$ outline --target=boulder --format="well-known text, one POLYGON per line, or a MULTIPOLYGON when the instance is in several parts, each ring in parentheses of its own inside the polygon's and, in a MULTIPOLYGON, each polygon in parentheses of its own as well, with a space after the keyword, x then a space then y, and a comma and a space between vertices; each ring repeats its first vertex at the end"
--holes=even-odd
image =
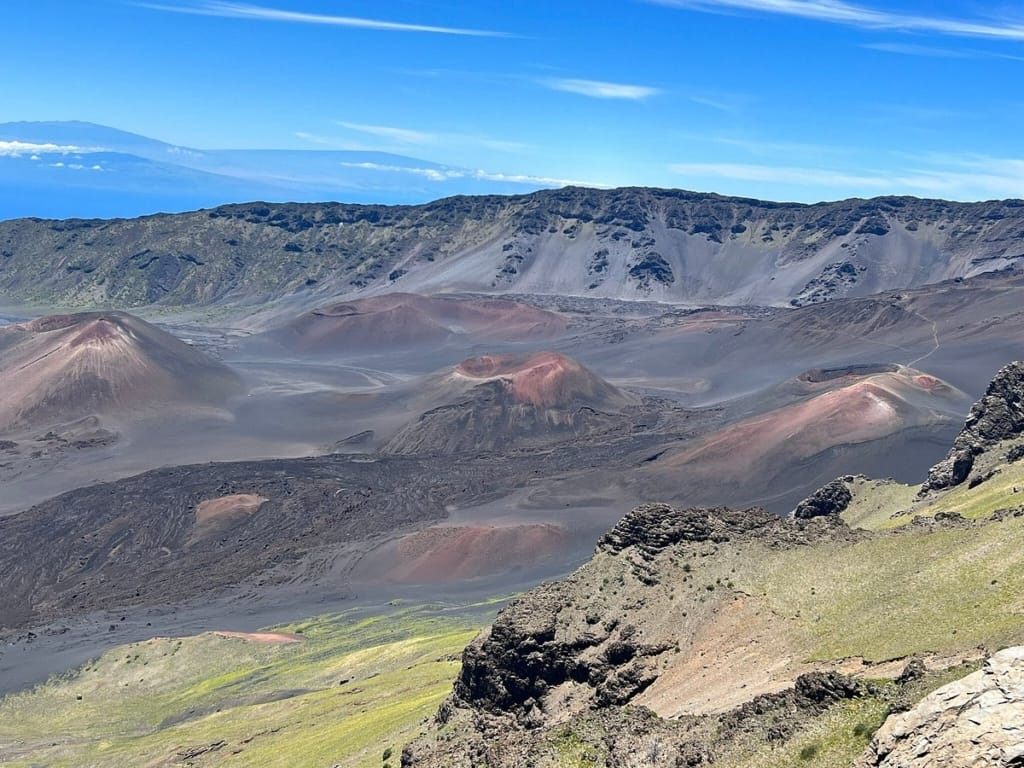
POLYGON ((856 764, 856 768, 944 768, 962 766, 1001 768, 1024 765, 1024 646, 999 651, 987 661, 983 669, 935 691, 910 710, 890 716, 876 734, 866 752, 856 764))

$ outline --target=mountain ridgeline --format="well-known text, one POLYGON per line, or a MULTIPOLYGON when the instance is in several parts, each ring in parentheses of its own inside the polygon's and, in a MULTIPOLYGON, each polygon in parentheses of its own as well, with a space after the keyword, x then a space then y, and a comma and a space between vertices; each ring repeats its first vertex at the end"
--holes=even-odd
POLYGON ((0 292, 10 300, 86 305, 205 305, 297 296, 313 307, 339 295, 401 291, 424 293, 446 290, 492 293, 535 293, 724 304, 799 305, 919 286, 1006 268, 1024 259, 1024 202, 1017 200, 968 204, 895 197, 813 204, 775 203, 674 190, 639 188, 599 190, 572 187, 517 196, 453 197, 418 206, 247 203, 194 212, 112 220, 61 220, 19 219, 0 222, 0 292))

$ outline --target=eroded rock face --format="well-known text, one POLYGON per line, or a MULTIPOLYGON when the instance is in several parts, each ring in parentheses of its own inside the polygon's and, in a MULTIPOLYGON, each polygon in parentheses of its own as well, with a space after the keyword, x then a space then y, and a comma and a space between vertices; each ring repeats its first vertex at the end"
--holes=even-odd
POLYGON ((645 504, 634 508, 597 542, 597 551, 615 555, 634 547, 637 555, 635 567, 643 561, 649 561, 662 550, 683 542, 697 543, 707 541, 722 543, 758 530, 766 539, 787 538, 797 533, 797 529, 792 529, 783 524, 777 516, 760 508, 737 510, 724 507, 682 509, 664 504, 645 504))
POLYGON ((682 509, 663 504, 647 504, 635 508, 599 541, 594 559, 567 579, 536 588, 501 611, 490 629, 484 631, 464 650, 463 665, 454 690, 454 704, 495 715, 511 715, 524 727, 543 725, 581 707, 626 705, 656 681, 678 644, 685 628, 665 625, 655 619, 669 609, 666 603, 659 608, 656 585, 667 578, 665 558, 754 539, 772 546, 799 545, 820 537, 833 538, 847 531, 842 522, 785 520, 762 509, 733 510, 726 508, 682 509), (617 597, 617 583, 622 583, 622 598, 617 597), (594 594, 604 589, 604 598, 594 594))
POLYGON ((890 717, 876 734, 867 752, 857 764, 857 768, 947 768, 951 766, 1006 768, 1024 765, 1024 646, 1002 650, 989 659, 983 669, 933 692, 911 710, 890 717))
POLYGON ((976 457, 988 448, 1001 441, 1017 437, 1024 433, 1024 362, 1019 361, 1009 364, 1000 370, 990 384, 984 397, 973 406, 963 428, 947 456, 930 470, 927 480, 922 487, 921 494, 957 486, 969 478, 976 457))
POLYGON ((799 504, 793 512, 793 516, 798 519, 808 519, 821 516, 838 515, 844 511, 852 500, 853 496, 844 479, 838 478, 824 486, 799 504))

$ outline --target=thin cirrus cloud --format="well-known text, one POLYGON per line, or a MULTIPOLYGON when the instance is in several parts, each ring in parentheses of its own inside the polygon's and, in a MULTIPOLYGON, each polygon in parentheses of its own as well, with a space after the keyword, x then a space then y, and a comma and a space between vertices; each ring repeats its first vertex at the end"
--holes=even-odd
POLYGON ((642 101, 662 93, 661 89, 643 85, 617 83, 585 79, 563 78, 554 78, 540 81, 550 89, 601 99, 613 99, 642 101))
POLYGON ((604 188, 608 185, 591 182, 551 177, 522 174, 510 174, 490 172, 483 170, 468 170, 453 168, 428 168, 383 164, 371 162, 341 162, 340 166, 368 170, 411 174, 435 182, 441 182, 458 179, 474 179, 484 181, 537 185, 549 187, 580 186, 604 188))
POLYGON ((901 55, 938 58, 975 58, 975 54, 969 51, 963 51, 952 49, 912 44, 879 42, 863 44, 862 48, 881 52, 901 55))
POLYGON ((816 192, 829 194, 839 186, 857 193, 882 194, 918 194, 975 200, 1024 196, 1024 160, 979 156, 922 158, 914 167, 882 171, 857 172, 794 166, 776 166, 760 164, 710 163, 679 163, 670 166, 670 171, 689 179, 710 179, 793 186, 805 189, 807 199, 817 199, 816 192))
POLYGON ((924 32, 959 37, 987 38, 999 40, 1024 41, 1024 24, 1017 23, 921 15, 884 10, 837 0, 647 0, 656 4, 704 12, 748 11, 795 17, 864 28, 924 32))
POLYGON ((900 55, 940 58, 971 59, 998 59, 1014 61, 1024 61, 1024 57, 990 51, 985 51, 970 49, 954 49, 912 44, 879 42, 863 44, 861 48, 900 55))
MULTIPOLYGON (((470 145, 479 146, 496 151, 513 153, 525 151, 531 148, 527 143, 494 138, 490 136, 460 133, 435 133, 402 127, 360 123, 339 120, 334 122, 339 126, 349 131, 365 134, 404 146, 447 146, 470 145)), ((296 133, 301 138, 308 138, 313 141, 324 138, 312 134, 296 133)), ((325 143, 321 140, 316 143, 325 143)))
POLYGON ((421 145, 426 145, 438 143, 438 139, 436 135, 421 131, 399 127, 358 123, 343 121, 336 121, 337 125, 348 130, 366 134, 404 144, 421 145))
POLYGON ((159 3, 139 2, 137 6, 155 10, 193 15, 250 20, 321 25, 382 31, 423 33, 460 36, 485 37, 512 37, 513 35, 498 31, 397 22, 386 20, 295 11, 217 0, 211 0, 191 5, 171 5, 159 3))
POLYGON ((672 172, 685 176, 756 182, 768 182, 814 186, 819 185, 844 185, 858 187, 876 187, 883 190, 889 180, 880 176, 832 171, 826 169, 731 163, 679 163, 669 166, 672 172))

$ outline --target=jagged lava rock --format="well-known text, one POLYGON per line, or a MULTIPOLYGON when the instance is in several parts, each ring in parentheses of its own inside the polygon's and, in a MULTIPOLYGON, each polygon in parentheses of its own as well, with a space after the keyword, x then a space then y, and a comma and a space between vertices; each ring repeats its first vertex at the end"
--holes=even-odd
POLYGON ((816 491, 810 496, 802 501, 793 512, 793 516, 798 519, 809 519, 820 516, 839 515, 847 508, 853 497, 849 488, 843 478, 837 478, 816 491))
POLYGON ((933 490, 940 490, 957 486, 967 479, 974 465, 975 458, 987 449, 1000 441, 1017 437, 1024 433, 1024 362, 1017 361, 1009 364, 1000 370, 989 385, 984 397, 974 404, 962 430, 955 440, 952 448, 944 459, 932 467, 921 490, 922 496, 933 490))

